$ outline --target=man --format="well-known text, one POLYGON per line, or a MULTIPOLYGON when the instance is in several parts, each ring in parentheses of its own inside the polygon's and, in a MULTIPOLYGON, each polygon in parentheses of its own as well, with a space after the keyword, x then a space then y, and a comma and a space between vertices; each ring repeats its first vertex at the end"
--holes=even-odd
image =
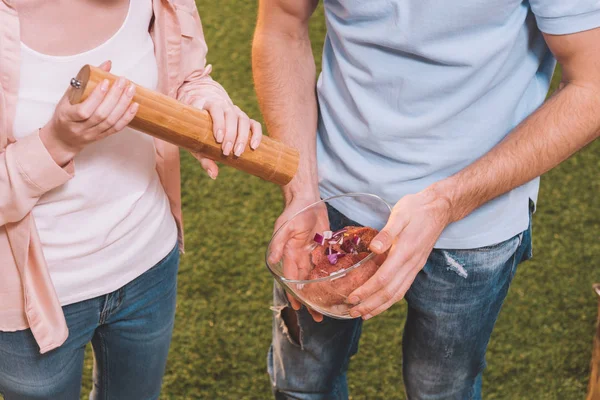
POLYGON ((350 201, 329 214, 331 222, 346 217, 362 224, 384 228, 371 244, 373 252, 389 254, 375 276, 349 296, 351 315, 359 318, 345 321, 325 319, 313 311, 302 309, 276 287, 274 337, 268 361, 276 399, 346 399, 348 394, 345 372, 351 355, 356 352, 362 321, 377 315, 404 298, 409 308, 403 342, 403 373, 408 399, 481 399, 481 380, 488 341, 517 265, 531 256, 530 216, 537 197, 540 176, 598 137, 600 128, 600 28, 600 3, 595 0, 466 0, 459 3, 430 0, 324 0, 327 28, 321 77, 317 83, 307 24, 319 0, 261 0, 253 51, 254 75, 261 108, 272 136, 298 148, 302 156, 298 176, 283 189, 287 205, 276 227, 302 208, 322 197, 348 192, 371 192, 396 205, 388 221, 380 221, 350 201), (557 59, 563 66, 562 89, 543 105, 557 59))

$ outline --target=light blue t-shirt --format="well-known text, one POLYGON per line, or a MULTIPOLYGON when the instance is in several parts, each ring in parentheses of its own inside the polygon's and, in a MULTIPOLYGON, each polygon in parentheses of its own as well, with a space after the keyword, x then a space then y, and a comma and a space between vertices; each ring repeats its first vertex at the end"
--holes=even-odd
MULTIPOLYGON (((463 169, 489 151, 544 101, 556 63, 543 38, 541 31, 552 34, 575 33, 600 26, 600 0, 411 0, 324 0, 328 33, 325 41, 322 70, 317 87, 320 112, 317 145, 321 195, 328 196, 351 192, 367 192, 379 195, 393 205, 404 195, 416 192, 463 169)), ((539 185, 538 178, 486 204, 464 219, 447 227, 436 244, 438 248, 474 248, 499 243, 525 230, 529 221, 529 199, 536 201, 539 185)), ((361 223, 380 228, 386 220, 355 201, 347 201, 339 210, 361 223)))

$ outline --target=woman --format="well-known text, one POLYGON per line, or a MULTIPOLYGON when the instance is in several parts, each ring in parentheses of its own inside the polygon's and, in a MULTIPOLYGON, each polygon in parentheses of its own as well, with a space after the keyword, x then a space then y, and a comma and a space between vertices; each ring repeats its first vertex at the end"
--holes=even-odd
MULTIPOLYGON (((131 101, 135 91, 129 80, 209 111, 213 119, 215 136, 226 156, 240 156, 250 140, 250 148, 256 149, 262 136, 260 125, 235 107, 222 87, 210 78, 211 67, 205 65, 206 47, 195 3, 191 0, 0 0, 0 392, 8 400, 33 399, 79 399, 85 345, 91 341, 95 356, 93 399, 158 399, 173 327, 179 250, 183 250, 178 148, 126 127, 139 107, 131 101), (72 106, 64 93, 70 78, 85 64, 101 65, 103 69, 124 77, 112 86, 104 81, 83 104, 72 106)), ((214 162, 198 157, 212 179, 219 172, 214 162)))

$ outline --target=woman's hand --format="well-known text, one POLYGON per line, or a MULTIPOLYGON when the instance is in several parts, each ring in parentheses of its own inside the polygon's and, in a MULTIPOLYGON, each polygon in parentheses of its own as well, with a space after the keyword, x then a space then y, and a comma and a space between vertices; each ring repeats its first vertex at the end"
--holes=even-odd
MULTIPOLYGON (((233 153, 235 157, 240 157, 244 152, 249 142, 251 150, 256 150, 260 145, 262 138, 262 128, 260 123, 250 118, 238 107, 224 100, 209 100, 202 104, 200 108, 208 111, 213 121, 213 132, 215 140, 222 145, 223 155, 228 156, 233 153)), ((195 158, 199 160, 203 168, 213 180, 218 176, 218 166, 214 161, 204 157, 197 153, 192 153, 195 158)))
MULTIPOLYGON (((56 107, 53 117, 40 131, 40 138, 57 164, 63 166, 73 159, 83 148, 92 143, 120 131, 128 125, 134 117, 139 107, 137 103, 131 103, 135 90, 135 86, 122 77, 109 88, 109 81, 105 80, 97 86, 87 99, 80 104, 72 105, 69 101, 68 94, 74 89, 69 88, 56 107)), ((109 60, 100 66, 104 71, 110 71, 111 64, 109 60)))

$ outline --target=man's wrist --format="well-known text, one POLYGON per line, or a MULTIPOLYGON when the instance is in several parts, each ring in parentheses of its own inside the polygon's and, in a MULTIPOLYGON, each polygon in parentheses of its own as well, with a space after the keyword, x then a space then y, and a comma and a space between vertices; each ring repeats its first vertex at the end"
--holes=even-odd
POLYGON ((467 213, 464 209, 463 204, 460 199, 458 186, 452 177, 437 182, 429 186, 425 191, 432 197, 433 201, 439 204, 444 209, 448 219, 448 223, 453 223, 465 217, 467 213))
POLYGON ((317 185, 306 185, 296 184, 293 180, 291 183, 283 187, 282 188, 286 205, 286 206, 293 202, 303 202, 307 204, 311 204, 320 200, 320 195, 317 185))

